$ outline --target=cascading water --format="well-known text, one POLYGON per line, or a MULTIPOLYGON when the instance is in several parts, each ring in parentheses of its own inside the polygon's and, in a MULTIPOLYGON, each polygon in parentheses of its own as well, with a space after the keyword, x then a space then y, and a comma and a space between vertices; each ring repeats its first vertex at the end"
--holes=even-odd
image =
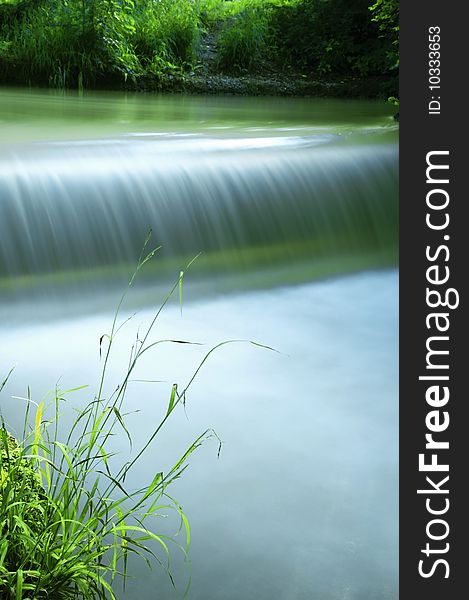
POLYGON ((0 277, 8 278, 14 287, 14 277, 134 262, 150 227, 164 257, 184 257, 201 251, 208 254, 251 249, 281 248, 284 258, 314 251, 316 257, 328 252, 347 252, 366 249, 378 250, 396 243, 397 150, 393 145, 348 144, 332 134, 312 136, 214 139, 193 136, 111 140, 104 142, 39 144, 4 154, 0 174, 0 277))

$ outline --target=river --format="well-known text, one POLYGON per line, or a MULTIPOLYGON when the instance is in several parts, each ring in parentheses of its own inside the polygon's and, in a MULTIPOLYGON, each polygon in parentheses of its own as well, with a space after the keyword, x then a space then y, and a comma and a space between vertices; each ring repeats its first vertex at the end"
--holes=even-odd
MULTIPOLYGON (((20 430, 22 400, 29 385, 33 399, 39 400, 59 382, 63 389, 90 384, 68 400, 79 404, 95 391, 100 364, 99 338, 109 330, 114 311, 150 228, 161 249, 140 275, 123 308, 123 317, 134 315, 119 334, 108 375, 110 387, 120 382, 137 329, 143 332, 170 285, 193 257, 202 252, 185 274, 182 314, 177 293, 157 322, 154 338, 191 340, 204 346, 162 346, 144 357, 128 393, 129 428, 138 442, 148 436, 166 404, 172 382, 186 383, 209 347, 223 340, 252 340, 278 349, 278 353, 245 343, 228 344, 214 353, 200 371, 182 408, 139 464, 127 484, 136 488, 173 460, 204 429, 212 427, 224 442, 220 456, 215 438, 198 450, 172 492, 187 513, 192 529, 191 560, 192 580, 188 597, 194 600, 388 600, 397 598, 397 159, 397 128, 390 109, 381 102, 301 99, 163 96, 105 93, 65 94, 10 89, 0 91, 0 357, 3 371, 17 365, 1 397, 1 412, 12 430, 20 430)), ((162 570, 131 563, 134 576, 125 593, 127 599, 181 597, 190 570, 175 557, 176 593, 162 570)), ((126 456, 126 434, 113 443, 126 456)))

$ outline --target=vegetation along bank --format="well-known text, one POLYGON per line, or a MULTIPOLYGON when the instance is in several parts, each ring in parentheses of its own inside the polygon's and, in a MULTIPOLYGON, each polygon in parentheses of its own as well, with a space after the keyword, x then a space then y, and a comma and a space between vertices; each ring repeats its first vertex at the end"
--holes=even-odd
POLYGON ((397 97, 398 73, 398 0, 0 0, 0 84, 43 86, 62 89, 123 89, 209 93, 397 97))

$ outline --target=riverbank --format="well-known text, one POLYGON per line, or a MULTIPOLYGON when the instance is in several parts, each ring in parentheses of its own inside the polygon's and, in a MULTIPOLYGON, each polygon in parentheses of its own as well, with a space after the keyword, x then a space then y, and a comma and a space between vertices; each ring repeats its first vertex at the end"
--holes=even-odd
MULTIPOLYGON (((277 73, 266 75, 257 75, 248 74, 237 76, 222 74, 203 74, 190 73, 181 75, 170 75, 160 78, 143 75, 131 82, 127 81, 119 88, 118 82, 114 90, 121 89, 128 91, 161 92, 197 94, 210 94, 252 96, 282 96, 348 98, 388 98, 391 94, 392 85, 387 78, 377 78, 343 77, 332 79, 311 79, 303 75, 292 75, 277 73)), ((105 83, 102 89, 106 89, 105 83)))
POLYGON ((309 0, 168 0, 121 3, 118 8, 111 2, 82 1, 72 0, 65 6, 40 0, 0 0, 0 84, 19 86, 77 90, 133 90, 203 94, 385 98, 398 95, 397 12, 390 17, 379 4, 369 6, 369 0, 358 0, 350 6, 342 0, 319 3, 309 0))
MULTIPOLYGON (((127 91, 206 95, 257 96, 295 97, 387 99, 395 87, 392 81, 385 77, 372 77, 366 78, 349 76, 332 78, 310 78, 306 75, 277 73, 263 74, 246 74, 237 76, 221 73, 201 74, 191 72, 156 76, 149 74, 143 74, 130 79, 111 74, 98 80, 90 89, 98 91, 127 91)), ((24 82, 11 75, 11 77, 0 79, 0 84, 7 86, 25 86, 24 82)), ((43 81, 38 85, 27 85, 26 87, 48 88, 47 83, 43 81)), ((76 89, 76 86, 69 86, 68 89, 76 89)))

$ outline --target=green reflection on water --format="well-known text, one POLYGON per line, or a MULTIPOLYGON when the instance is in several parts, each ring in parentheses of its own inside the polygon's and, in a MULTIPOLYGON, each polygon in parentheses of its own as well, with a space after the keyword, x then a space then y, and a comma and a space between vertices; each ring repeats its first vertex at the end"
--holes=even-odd
POLYGON ((286 128, 285 135, 295 133, 294 128, 303 128, 309 133, 326 131, 334 133, 368 132, 380 132, 382 141, 396 141, 398 128, 392 117, 395 109, 383 101, 298 98, 166 95, 135 93, 107 92, 86 92, 82 97, 73 92, 59 93, 52 90, 4 89, 0 90, 0 129, 2 133, 2 143, 92 138, 135 132, 159 131, 164 132, 208 132, 212 135, 224 135, 228 130, 244 129, 243 134, 258 135, 259 131, 286 128))

